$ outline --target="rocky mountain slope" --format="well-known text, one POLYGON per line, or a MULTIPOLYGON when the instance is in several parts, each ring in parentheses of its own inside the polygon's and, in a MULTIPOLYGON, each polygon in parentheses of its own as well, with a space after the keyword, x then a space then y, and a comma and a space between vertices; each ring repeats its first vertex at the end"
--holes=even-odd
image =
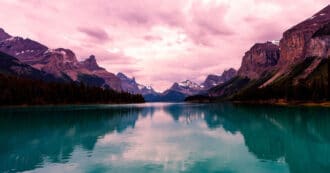
POLYGON ((94 75, 101 78, 105 81, 105 85, 107 85, 111 88, 116 90, 117 91, 123 91, 122 86, 121 80, 114 74, 101 67, 97 64, 96 59, 94 55, 91 55, 90 57, 81 62, 80 63, 80 69, 85 69, 87 70, 83 72, 90 75, 94 75))
POLYGON ((185 95, 192 95, 197 94, 203 90, 203 88, 198 84, 189 80, 185 80, 187 81, 183 81, 178 83, 174 83, 168 90, 179 92, 185 95))
POLYGON ((38 80, 42 80, 50 82, 65 82, 65 81, 45 72, 36 69, 28 65, 21 62, 17 59, 16 58, 4 53, 0 52, 0 74, 8 75, 13 76, 32 79, 38 80))
POLYGON ((248 100, 266 100, 273 99, 296 100, 329 100, 329 84, 330 32, 330 5, 325 8, 311 17, 291 28, 284 33, 279 46, 269 42, 254 45, 244 56, 237 77, 225 83, 212 88, 208 92, 209 96, 221 99, 248 100))
POLYGON ((275 65, 277 65, 280 55, 280 51, 278 46, 270 42, 265 42, 267 43, 258 43, 253 46, 252 46, 250 50, 246 52, 243 58, 241 67, 238 72, 238 76, 242 77, 246 77, 250 79, 256 79, 260 78, 263 73, 273 70, 275 65))
POLYGON ((214 75, 212 74, 207 76, 207 77, 203 83, 202 82, 201 87, 203 87, 203 89, 207 90, 213 87, 226 82, 228 81, 237 75, 237 71, 235 69, 231 68, 227 70, 226 70, 220 75, 214 75))
POLYGON ((121 72, 117 74, 117 76, 120 80, 122 85, 122 90, 126 92, 137 94, 147 95, 150 94, 158 94, 151 86, 147 86, 137 83, 134 77, 132 78, 131 78, 127 76, 123 73, 122 74, 121 72))
POLYGON ((118 91, 122 91, 120 80, 114 74, 107 71, 103 68, 99 67, 96 61, 95 56, 92 56, 85 60, 86 61, 79 62, 74 52, 68 49, 60 48, 54 49, 50 49, 46 46, 32 40, 19 37, 14 37, 9 35, 2 29, 0 29, 0 52, 3 52, 16 58, 21 62, 29 65, 34 68, 59 78, 72 81, 84 82, 88 85, 97 86, 107 88, 111 88, 118 91))

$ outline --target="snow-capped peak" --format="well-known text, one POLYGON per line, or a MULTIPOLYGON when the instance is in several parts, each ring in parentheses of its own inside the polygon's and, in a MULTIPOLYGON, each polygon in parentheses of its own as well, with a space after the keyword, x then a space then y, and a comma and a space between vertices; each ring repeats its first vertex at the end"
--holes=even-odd
POLYGON ((139 84, 138 85, 139 90, 142 90, 143 88, 147 88, 143 85, 139 84))
POLYGON ((149 90, 152 90, 153 89, 152 86, 149 85, 145 87, 149 90))
POLYGON ((138 84, 138 86, 139 90, 143 90, 144 89, 149 90, 153 90, 153 88, 149 85, 146 86, 141 84, 138 84))
POLYGON ((200 86, 196 83, 193 82, 189 80, 184 81, 180 82, 177 84, 182 87, 191 88, 200 88, 200 86))

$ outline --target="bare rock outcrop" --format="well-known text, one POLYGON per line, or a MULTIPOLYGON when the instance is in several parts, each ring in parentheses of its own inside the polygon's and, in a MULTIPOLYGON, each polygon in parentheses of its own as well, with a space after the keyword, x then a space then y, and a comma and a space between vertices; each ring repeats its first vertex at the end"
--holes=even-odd
POLYGON ((121 81, 116 75, 112 73, 107 71, 106 69, 99 66, 94 55, 91 55, 90 57, 80 63, 80 71, 85 70, 82 72, 87 73, 93 75, 95 75, 105 80, 105 83, 111 88, 116 90, 117 91, 122 91, 122 86, 121 81))
POLYGON ((313 56, 325 57, 330 54, 328 50, 329 46, 329 38, 325 36, 327 35, 325 31, 330 31, 326 29, 328 29, 330 22, 330 5, 329 5, 308 19, 302 22, 283 33, 283 37, 280 42, 280 47, 281 51, 279 63, 280 68, 287 68, 288 65, 291 65, 301 61, 308 57, 313 56))
POLYGON ((243 58, 241 67, 240 68, 238 72, 238 76, 242 77, 246 77, 250 79, 256 79, 260 78, 261 75, 267 71, 273 70, 274 68, 277 64, 280 57, 280 53, 279 46, 270 42, 265 42, 267 43, 258 43, 253 46, 250 50, 246 52, 243 58))

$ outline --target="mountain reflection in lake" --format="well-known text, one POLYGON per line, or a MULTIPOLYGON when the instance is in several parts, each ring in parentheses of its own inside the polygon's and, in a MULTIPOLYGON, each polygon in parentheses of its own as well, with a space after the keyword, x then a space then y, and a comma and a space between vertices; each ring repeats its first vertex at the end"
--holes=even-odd
POLYGON ((42 172, 204 172, 287 172, 298 173, 303 172, 324 173, 330 170, 330 108, 295 107, 249 106, 226 104, 175 104, 157 103, 155 104, 121 105, 117 106, 98 105, 92 106, 37 107, 27 108, 0 108, 0 172, 19 172, 23 171, 42 172))

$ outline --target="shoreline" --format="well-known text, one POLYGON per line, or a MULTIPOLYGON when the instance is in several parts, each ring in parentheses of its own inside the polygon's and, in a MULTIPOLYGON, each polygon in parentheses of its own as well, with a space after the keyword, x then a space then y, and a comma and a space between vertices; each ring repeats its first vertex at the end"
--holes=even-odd
POLYGON ((265 100, 261 101, 231 101, 232 103, 239 104, 244 104, 261 105, 267 105, 284 106, 296 106, 313 107, 330 107, 330 101, 300 101, 294 100, 296 101, 278 100, 265 100))
MULTIPOLYGON (((226 103, 250 105, 265 105, 284 106, 288 106, 286 107, 294 106, 315 107, 329 107, 330 109, 330 101, 298 101, 276 100, 252 100, 248 101, 234 100, 219 101, 209 100, 192 100, 190 101, 184 101, 181 103, 201 103, 206 104, 223 103, 227 102, 226 103)), ((136 102, 128 103, 130 102, 124 103, 126 102, 119 103, 113 102, 115 103, 84 103, 62 104, 39 104, 31 105, 27 104, 17 105, 0 105, 0 109, 9 108, 23 108, 44 107, 56 107, 75 106, 81 106, 102 105, 116 105, 135 104, 154 103, 158 103, 156 102, 136 102)), ((181 102, 177 102, 175 103, 179 103, 181 102)))
POLYGON ((223 100, 221 101, 213 99, 209 98, 211 99, 192 100, 186 101, 184 102, 193 103, 220 103, 224 102, 236 104, 240 104, 259 105, 266 105, 285 106, 296 106, 315 107, 330 107, 330 101, 302 101, 296 100, 288 101, 284 99, 280 99, 260 100, 244 100, 246 101, 240 100, 223 100))
POLYGON ((56 107, 73 106, 82 106, 99 105, 117 105, 134 104, 138 104, 149 103, 147 102, 113 102, 111 103, 79 103, 57 104, 30 104, 12 105, 0 105, 0 109, 5 108, 21 108, 44 107, 56 107))

